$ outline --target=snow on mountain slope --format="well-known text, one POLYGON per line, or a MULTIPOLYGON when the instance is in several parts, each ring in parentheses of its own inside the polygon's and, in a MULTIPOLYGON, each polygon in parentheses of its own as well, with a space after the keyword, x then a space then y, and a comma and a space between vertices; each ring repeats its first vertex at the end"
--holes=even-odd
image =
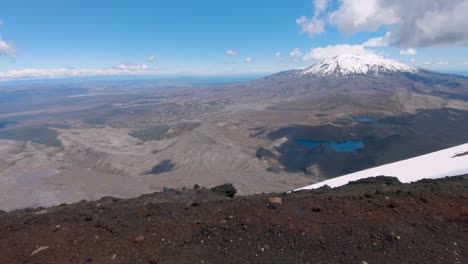
POLYGON ((333 58, 324 60, 316 64, 309 68, 302 71, 302 75, 315 75, 320 77, 327 76, 345 76, 361 74, 366 75, 378 75, 381 73, 406 72, 416 72, 417 68, 413 67, 373 54, 363 54, 359 55, 353 54, 349 54, 345 55, 339 55, 333 58))
POLYGON ((433 179, 442 178, 448 176, 456 176, 468 174, 468 143, 454 147, 409 159, 381 166, 338 177, 295 190, 296 191, 310 189, 315 189, 327 185, 333 188, 345 185, 351 181, 355 181, 360 179, 379 176, 390 176, 397 177, 401 182, 406 183, 417 181, 423 179, 433 179))

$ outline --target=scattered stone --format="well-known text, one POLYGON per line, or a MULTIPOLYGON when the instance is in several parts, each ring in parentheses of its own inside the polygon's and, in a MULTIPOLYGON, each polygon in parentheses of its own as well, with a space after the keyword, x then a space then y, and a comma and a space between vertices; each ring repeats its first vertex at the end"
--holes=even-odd
POLYGON ((174 188, 164 187, 163 188, 163 193, 171 193, 175 191, 175 189, 174 188))
POLYGON ((30 255, 31 256, 32 256, 42 251, 49 249, 49 247, 47 246, 41 246, 39 247, 33 251, 30 255))
POLYGON ((41 215, 46 214, 49 212, 46 210, 41 210, 34 213, 36 215, 41 215))
POLYGON ((51 232, 56 232, 60 230, 61 226, 59 225, 54 226, 56 227, 51 228, 51 232))
POLYGON ((269 203, 272 204, 282 204, 282 198, 280 197, 269 197, 268 200, 269 203))
POLYGON ((313 207, 312 210, 312 212, 321 212, 321 208, 317 207, 313 207))
POLYGON ((210 234, 210 230, 204 227, 202 227, 200 231, 200 232, 203 236, 208 237, 210 234))
POLYGON ((212 188, 211 187, 211 191, 222 195, 228 197, 233 198, 237 192, 236 188, 231 184, 224 184, 222 185, 216 186, 212 188))
POLYGON ((197 199, 189 199, 186 204, 186 206, 190 206, 195 207, 201 205, 201 201, 197 199))
POLYGON ((136 237, 134 241, 136 243, 141 243, 145 240, 144 236, 140 235, 141 236, 136 237))

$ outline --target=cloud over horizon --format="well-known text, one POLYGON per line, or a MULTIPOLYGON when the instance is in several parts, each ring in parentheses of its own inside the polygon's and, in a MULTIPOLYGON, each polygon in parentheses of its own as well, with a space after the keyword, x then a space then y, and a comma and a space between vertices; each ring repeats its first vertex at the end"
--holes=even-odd
POLYGON ((367 49, 361 45, 353 45, 344 44, 340 45, 331 45, 324 47, 314 48, 305 54, 302 59, 305 61, 316 60, 321 60, 334 57, 339 55, 348 54, 375 54, 375 52, 371 50, 367 49))
POLYGON ((403 55, 416 55, 417 52, 415 52, 417 51, 411 48, 408 49, 400 50, 400 54, 403 55))
POLYGON ((371 45, 390 45, 403 48, 468 46, 468 30, 465 29, 468 24, 468 1, 464 0, 414 0, 410 1, 404 0, 363 0, 359 1, 351 0, 340 0, 340 5, 338 9, 330 13, 328 17, 328 22, 336 27, 343 33, 349 35, 361 32, 374 32, 382 27, 386 27, 391 33, 384 41, 385 37, 377 38, 367 44, 371 45))
POLYGON ((109 68, 95 69, 78 69, 70 67, 66 68, 46 69, 30 68, 18 70, 9 70, 11 71, 0 72, 0 80, 30 79, 48 79, 61 78, 80 77, 103 76, 128 75, 135 75, 156 74, 161 72, 163 70, 156 68, 152 68, 145 64, 120 64, 109 68))

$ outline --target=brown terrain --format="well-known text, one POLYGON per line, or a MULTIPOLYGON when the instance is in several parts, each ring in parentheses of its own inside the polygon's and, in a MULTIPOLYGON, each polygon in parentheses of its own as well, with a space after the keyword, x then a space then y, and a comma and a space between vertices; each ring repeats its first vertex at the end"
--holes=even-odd
POLYGON ((374 76, 359 75, 346 78, 319 78, 301 75, 299 71, 289 71, 251 81, 227 84, 203 85, 155 81, 96 81, 14 84, 0 86, 0 211, 39 206, 47 207, 65 203, 74 203, 83 199, 96 200, 106 196, 129 198, 160 191, 165 187, 177 188, 190 187, 196 184, 211 187, 228 182, 232 183, 241 195, 288 191, 334 177, 451 147, 468 142, 468 108, 468 78, 423 71, 416 74, 403 73, 374 76), (326 147, 311 149, 298 144, 298 140, 316 140, 340 142, 359 139, 365 147, 352 152, 338 152, 326 147), (373 122, 361 122, 354 119, 361 116, 374 118, 373 122))
POLYGON ((0 213, 0 263, 356 263, 360 264, 385 263, 468 263, 468 178, 464 176, 437 180, 425 180, 411 184, 401 184, 394 178, 384 177, 362 180, 337 189, 323 189, 293 193, 232 197, 236 191, 230 184, 211 189, 198 188, 178 190, 166 189, 161 193, 156 193, 125 200, 107 197, 97 201, 45 208, 27 209, 0 213))

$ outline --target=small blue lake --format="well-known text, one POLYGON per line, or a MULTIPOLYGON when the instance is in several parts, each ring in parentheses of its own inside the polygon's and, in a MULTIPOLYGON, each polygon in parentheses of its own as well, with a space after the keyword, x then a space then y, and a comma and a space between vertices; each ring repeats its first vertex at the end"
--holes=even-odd
POLYGON ((352 140, 341 142, 330 141, 316 140, 296 140, 296 144, 297 143, 306 148, 311 149, 315 148, 322 145, 326 145, 332 148, 334 151, 339 152, 353 152, 359 149, 365 148, 364 147, 364 143, 361 141, 356 140, 352 140))
POLYGON ((356 116, 358 117, 353 117, 353 120, 359 122, 373 122, 377 121, 377 118, 370 116, 356 116))

